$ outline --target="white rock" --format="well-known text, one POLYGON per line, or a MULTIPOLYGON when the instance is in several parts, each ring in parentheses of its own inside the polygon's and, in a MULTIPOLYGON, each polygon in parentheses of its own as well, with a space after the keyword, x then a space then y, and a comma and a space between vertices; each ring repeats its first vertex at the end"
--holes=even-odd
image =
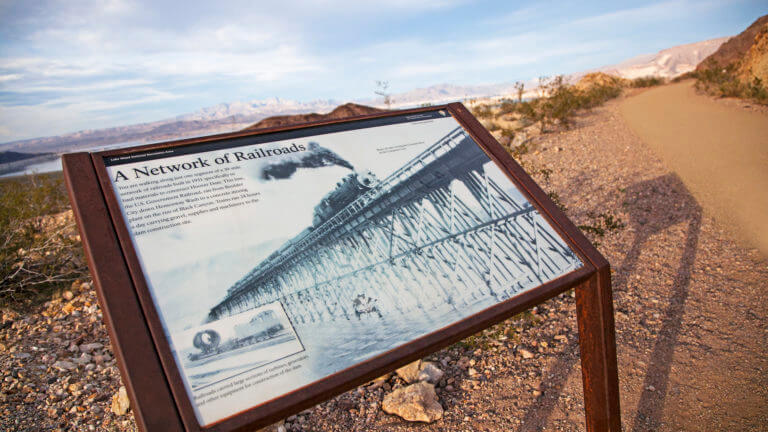
POLYGON ((127 395, 126 387, 121 386, 118 391, 113 395, 112 400, 111 408, 112 412, 117 415, 121 415, 125 414, 128 410, 130 406, 130 401, 127 395))
POLYGON ((74 363, 67 361, 59 360, 61 361, 56 361, 53 365, 53 367, 55 367, 59 369, 59 370, 66 371, 72 370, 77 368, 77 367, 74 363))
POLYGON ((426 381, 433 384, 437 384, 444 375, 444 372, 440 369, 432 362, 422 362, 418 375, 417 379, 420 381, 426 381))
POLYGON ((266 427, 260 429, 255 432, 286 432, 286 429, 284 420, 282 420, 278 422, 266 427))
POLYGON ((434 385, 424 382, 420 382, 396 390, 386 396, 382 403, 382 409, 389 414, 395 414, 408 421, 417 421, 430 423, 443 417, 443 409, 437 398, 434 387, 434 385))
POLYGON ((80 351, 84 353, 90 353, 96 350, 103 348, 103 344, 99 343, 91 343, 87 344, 83 344, 79 346, 80 351))
POLYGON ((418 360, 400 368, 396 370, 397 375, 401 377, 405 382, 410 384, 416 382, 420 378, 418 378, 421 366, 422 360, 418 360))

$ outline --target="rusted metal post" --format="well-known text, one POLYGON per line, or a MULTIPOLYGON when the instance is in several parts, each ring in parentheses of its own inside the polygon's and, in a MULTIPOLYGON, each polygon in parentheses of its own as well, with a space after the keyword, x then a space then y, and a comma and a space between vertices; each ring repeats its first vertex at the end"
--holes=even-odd
POLYGON ((606 431, 621 432, 620 408, 613 306, 610 271, 607 261, 598 268, 598 272, 576 288, 576 301, 583 383, 586 422, 587 430, 591 432, 599 432, 606 431))

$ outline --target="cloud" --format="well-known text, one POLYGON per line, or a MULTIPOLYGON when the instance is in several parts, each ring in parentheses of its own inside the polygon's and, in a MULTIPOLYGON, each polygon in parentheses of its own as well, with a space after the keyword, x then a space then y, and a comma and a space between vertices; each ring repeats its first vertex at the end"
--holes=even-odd
POLYGON ((141 96, 128 99, 114 100, 97 98, 65 97, 50 100, 39 106, 45 107, 65 107, 70 110, 81 113, 98 112, 105 112, 114 110, 120 108, 153 103, 181 99, 182 95, 176 95, 172 93, 148 88, 144 88, 141 96))
POLYGON ((22 78, 22 75, 18 74, 3 74, 5 75, 0 75, 0 83, 8 81, 12 81, 17 80, 22 78))
POLYGON ((599 27, 618 25, 630 25, 635 26, 645 22, 652 22, 667 21, 675 19, 679 17, 691 16, 694 12, 710 9, 723 2, 710 1, 671 0, 647 5, 635 8, 622 9, 610 12, 580 18, 571 22, 571 26, 586 27, 599 27))
POLYGON ((657 30, 669 27, 670 20, 696 22, 702 14, 731 7, 721 1, 668 0, 636 7, 567 3, 527 3, 515 8, 506 3, 475 5, 465 0, 393 0, 387 3, 356 0, 287 0, 259 3, 237 0, 223 4, 193 0, 181 6, 142 0, 91 0, 72 2, 46 0, 34 7, 20 0, 0 1, 0 123, 18 138, 128 122, 133 119, 157 120, 157 115, 170 117, 219 103, 277 96, 306 100, 320 98, 355 98, 371 95, 374 80, 389 80, 396 92, 443 82, 474 84, 525 79, 548 73, 567 73, 577 66, 596 67, 610 55, 627 57, 638 52, 624 52, 627 46, 639 47, 652 36, 658 46, 666 36, 657 30), (39 106, 38 122, 51 125, 44 130, 34 125, 29 110, 39 106))
POLYGON ((437 77, 462 79, 462 84, 472 83, 473 77, 494 70, 512 70, 519 66, 540 64, 545 60, 577 55, 587 55, 603 51, 611 44, 607 41, 586 41, 575 39, 563 41, 560 37, 539 32, 527 32, 504 36, 488 36, 476 39, 440 42, 436 43, 428 40, 410 39, 388 42, 377 45, 370 50, 378 54, 379 62, 378 66, 384 66, 380 74, 396 82, 403 79, 437 77), (381 61, 381 59, 397 58, 393 62, 381 61))
MULTIPOLYGON (((155 82, 147 79, 105 79, 94 82, 85 81, 81 84, 71 83, 62 85, 55 82, 48 82, 42 81, 38 84, 29 85, 13 90, 14 93, 20 94, 41 92, 62 93, 76 93, 81 94, 84 92, 90 92, 98 90, 114 90, 129 87, 142 87, 147 88, 155 82)), ((3 77, 0 77, 1 82, 3 77)))

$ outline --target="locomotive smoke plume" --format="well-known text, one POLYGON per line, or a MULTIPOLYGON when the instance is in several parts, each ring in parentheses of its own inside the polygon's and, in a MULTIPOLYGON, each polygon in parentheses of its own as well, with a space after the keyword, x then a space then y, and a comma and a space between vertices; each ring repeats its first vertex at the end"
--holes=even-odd
POLYGON ((261 168, 260 178, 264 180, 283 179, 289 178, 296 172, 298 168, 317 168, 336 165, 352 170, 354 170, 353 166, 334 152, 321 146, 315 142, 310 142, 307 147, 306 151, 294 155, 290 158, 281 158, 267 164, 261 168))

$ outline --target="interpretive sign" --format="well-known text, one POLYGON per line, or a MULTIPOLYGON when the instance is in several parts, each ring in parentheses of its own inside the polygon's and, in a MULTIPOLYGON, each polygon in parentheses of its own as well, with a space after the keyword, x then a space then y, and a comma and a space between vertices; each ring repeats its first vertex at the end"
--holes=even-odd
POLYGON ((65 175, 117 356, 134 402, 139 426, 146 430, 227 430, 265 425, 332 396, 464 337, 570 288, 576 287, 589 429, 618 428, 618 405, 610 280, 607 263, 460 103, 308 125, 223 135, 88 154, 83 153, 64 156, 65 175))

